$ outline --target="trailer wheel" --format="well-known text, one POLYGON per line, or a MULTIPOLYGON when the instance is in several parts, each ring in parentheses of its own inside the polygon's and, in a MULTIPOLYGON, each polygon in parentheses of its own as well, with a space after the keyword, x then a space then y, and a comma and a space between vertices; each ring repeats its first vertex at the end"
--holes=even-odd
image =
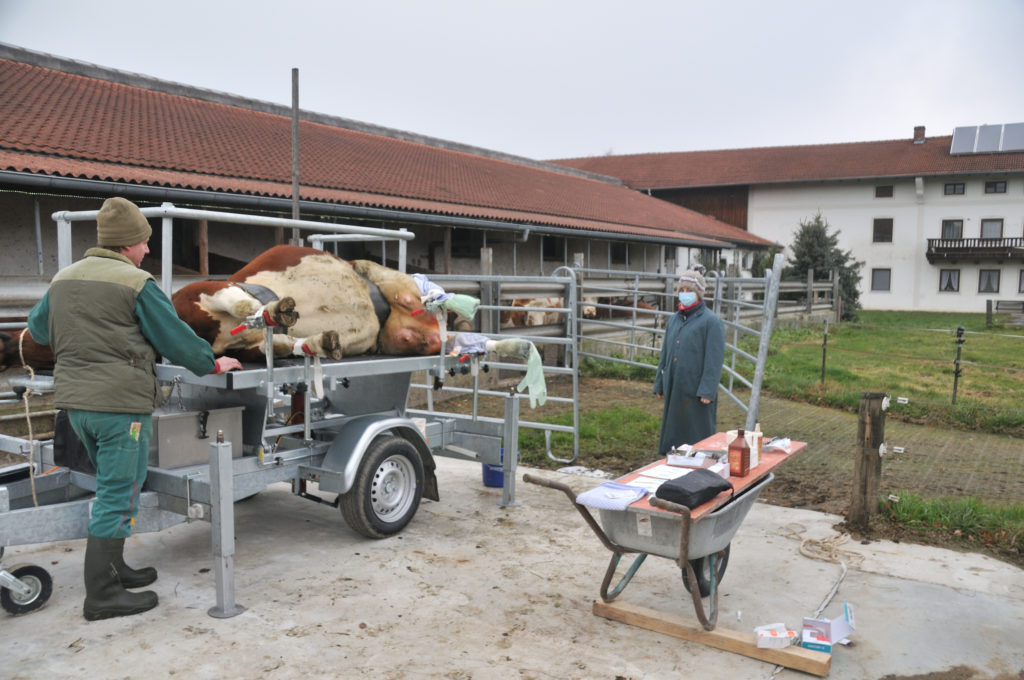
MULTIPOLYGON (((690 560, 690 563, 695 573, 700 594, 703 598, 709 596, 711 592, 711 573, 710 560, 706 556, 690 560)), ((718 561, 717 568, 718 573, 717 580, 718 584, 722 581, 728 562, 731 545, 729 543, 721 553, 721 557, 718 561)), ((682 569, 682 579, 687 592, 692 592, 692 586, 686 569, 682 569)))
POLYGON ((371 445, 364 456, 351 489, 339 497, 339 505, 344 519, 351 528, 362 535, 371 538, 383 538, 399 532, 408 524, 417 511, 423 491, 423 467, 418 451, 408 440, 396 436, 378 437, 371 445))
POLYGON ((32 590, 28 595, 22 595, 7 588, 0 588, 0 605, 4 610, 13 615, 25 614, 40 608, 47 602, 52 593, 53 582, 51 576, 44 568, 33 565, 19 565, 11 569, 10 573, 28 586, 32 590))

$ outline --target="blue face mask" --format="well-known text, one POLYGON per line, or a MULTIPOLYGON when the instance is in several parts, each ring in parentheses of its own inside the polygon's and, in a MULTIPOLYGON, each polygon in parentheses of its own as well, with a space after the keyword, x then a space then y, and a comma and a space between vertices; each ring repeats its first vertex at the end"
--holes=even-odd
POLYGON ((697 302, 697 294, 693 292, 687 291, 679 292, 678 297, 680 304, 685 307, 689 307, 697 302))

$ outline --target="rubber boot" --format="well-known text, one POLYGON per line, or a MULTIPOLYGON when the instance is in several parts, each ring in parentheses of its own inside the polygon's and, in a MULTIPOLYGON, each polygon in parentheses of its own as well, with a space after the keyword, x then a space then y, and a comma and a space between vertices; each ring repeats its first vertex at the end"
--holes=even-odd
POLYGON ((89 535, 84 562, 84 576, 86 596, 83 608, 83 615, 86 620, 96 620, 142 613, 156 606, 158 602, 157 594, 153 591, 131 592, 125 589, 120 580, 115 565, 115 560, 121 555, 124 539, 109 539, 89 535))
POLYGON ((153 567, 144 567, 137 570, 132 568, 125 563, 123 556, 123 551, 125 539, 122 538, 118 539, 108 539, 120 542, 117 553, 113 562, 122 586, 127 589, 143 587, 151 584, 158 578, 157 570, 153 567))

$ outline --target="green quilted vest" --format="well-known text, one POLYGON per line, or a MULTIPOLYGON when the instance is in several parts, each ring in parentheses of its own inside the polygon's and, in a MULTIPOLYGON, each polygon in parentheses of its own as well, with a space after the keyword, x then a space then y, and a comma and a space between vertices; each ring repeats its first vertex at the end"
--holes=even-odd
POLYGON ((56 407, 107 412, 150 413, 163 399, 155 373, 155 351, 142 335, 135 313, 136 298, 151 275, 135 266, 123 255, 101 248, 92 248, 86 252, 86 257, 60 271, 54 278, 49 289, 49 329, 52 348, 56 356, 55 377, 55 403, 56 407))

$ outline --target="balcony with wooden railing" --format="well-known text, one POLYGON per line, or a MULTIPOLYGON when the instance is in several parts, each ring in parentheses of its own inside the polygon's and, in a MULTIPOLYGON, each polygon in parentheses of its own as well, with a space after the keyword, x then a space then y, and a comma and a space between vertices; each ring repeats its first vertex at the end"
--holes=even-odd
POLYGON ((997 262, 1012 261, 1024 261, 1024 238, 1020 237, 987 239, 979 238, 951 239, 928 239, 926 255, 929 263, 958 262, 963 260, 997 262))

